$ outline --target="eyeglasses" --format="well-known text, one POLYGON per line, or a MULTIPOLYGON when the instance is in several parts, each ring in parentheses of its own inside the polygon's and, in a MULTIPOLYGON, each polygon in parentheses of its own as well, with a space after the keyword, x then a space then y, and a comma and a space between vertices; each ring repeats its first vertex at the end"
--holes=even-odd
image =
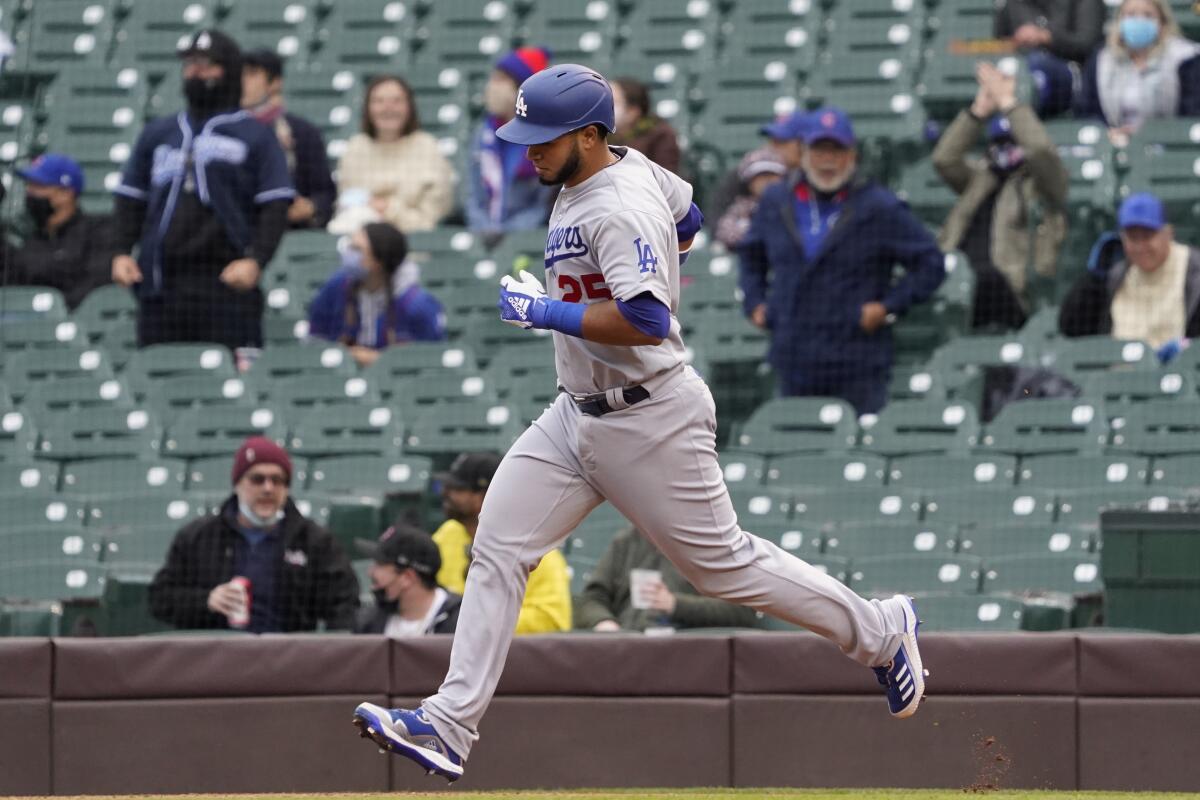
POLYGON ((283 476, 270 475, 259 473, 256 473, 245 476, 252 486, 261 486, 268 482, 285 488, 290 485, 289 479, 283 476))

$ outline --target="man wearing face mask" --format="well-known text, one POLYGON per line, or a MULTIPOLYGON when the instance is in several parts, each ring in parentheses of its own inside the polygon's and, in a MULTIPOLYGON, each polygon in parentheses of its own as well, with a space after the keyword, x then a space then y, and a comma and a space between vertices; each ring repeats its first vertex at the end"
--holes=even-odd
POLYGON ((551 57, 550 51, 541 47, 521 47, 499 60, 490 74, 484 93, 486 116, 473 140, 464 202, 469 228, 494 242, 510 231, 537 229, 546 223, 555 191, 553 187, 542 185, 531 163, 526 158, 526 148, 500 139, 494 134, 498 128, 513 118, 518 86, 530 76, 546 68, 551 57))
POLYGON ((938 245, 945 251, 963 250, 977 278, 972 320, 974 329, 1017 329, 1023 325, 1029 310, 1027 271, 1031 268, 1042 279, 1054 276, 1067 225, 1066 206, 1070 177, 1049 135, 1031 106, 1016 101, 1015 78, 982 61, 976 68, 978 91, 972 105, 960 112, 942 136, 932 155, 935 169, 959 198, 939 233, 938 245), (985 129, 989 138, 985 160, 970 160, 969 155, 985 129))
POLYGON ((437 546, 426 532, 398 523, 384 531, 378 541, 356 540, 359 551, 374 560, 370 573, 376 606, 362 610, 356 629, 358 633, 381 634, 394 638, 443 633, 454 634, 462 598, 438 585, 436 577, 441 567, 441 557, 437 546))
POLYGON ((263 300, 259 280, 287 227, 287 214, 295 195, 284 154, 273 133, 240 108, 242 56, 236 43, 218 30, 203 30, 194 35, 180 51, 186 111, 150 123, 140 135, 115 192, 117 255, 112 262, 113 280, 135 288, 139 301, 138 340, 140 346, 163 342, 218 342, 232 349, 261 348, 263 300), (138 250, 136 260, 131 254, 136 243, 138 250))
POLYGON ((274 132, 284 152, 297 195, 288 210, 288 220, 291 227, 300 229, 324 227, 329 221, 337 192, 330 170, 324 141, 319 130, 310 121, 285 110, 283 62, 277 53, 268 49, 258 49, 245 54, 242 73, 242 107, 274 132))
MULTIPOLYGON (((479 516, 487 490, 502 459, 495 453, 479 452, 460 454, 451 465, 448 471, 437 476, 442 485, 443 508, 447 519, 432 536, 441 555, 441 566, 436 582, 450 591, 461 595, 465 588, 467 571, 471 560, 471 546, 479 524, 479 516)), ((559 549, 551 549, 530 573, 515 632, 519 635, 571 630, 572 610, 569 576, 565 559, 559 549)))
POLYGON ((738 248, 745 316, 771 333, 768 358, 778 377, 781 396, 831 396, 845 399, 861 414, 878 412, 886 403, 893 356, 891 324, 912 306, 929 298, 945 277, 943 257, 931 235, 894 193, 857 175, 858 153, 852 122, 843 110, 829 106, 813 112, 804 133, 803 169, 766 188, 738 248), (902 266, 905 276, 893 281, 894 266, 902 266))
POLYGON ((250 437, 243 442, 235 455, 232 472, 233 493, 218 512, 186 524, 175 536, 164 566, 157 572, 149 589, 150 608, 155 617, 182 629, 236 628, 255 633, 313 631, 321 621, 328 630, 351 630, 358 607, 358 583, 346 555, 326 530, 301 515, 289 493, 293 472, 291 460, 282 448, 266 437, 250 437))
POLYGON ((79 164, 67 156, 55 153, 47 153, 16 174, 25 181, 25 207, 32 226, 31 233, 22 246, 12 252, 6 282, 11 285, 32 285, 54 287, 62 292, 69 307, 74 309, 92 289, 111 282, 110 264, 113 254, 111 242, 111 219, 87 215, 79 209, 78 198, 84 187, 84 174, 79 164))

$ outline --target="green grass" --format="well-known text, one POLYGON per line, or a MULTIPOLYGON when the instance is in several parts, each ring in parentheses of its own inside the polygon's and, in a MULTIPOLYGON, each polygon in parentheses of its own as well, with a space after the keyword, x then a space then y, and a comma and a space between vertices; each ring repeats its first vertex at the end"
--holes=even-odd
MULTIPOLYGON (((185 800, 221 800, 232 797, 241 800, 378 800, 383 797, 436 798, 443 800, 522 800, 529 798, 536 800, 716 800, 760 798, 779 800, 893 800, 905 798, 913 800, 955 800, 978 795, 994 800, 1159 800, 1200 800, 1200 794, 1142 792, 1006 791, 864 789, 646 789, 589 790, 567 791, 390 793, 382 794, 314 794, 225 795, 188 795, 185 800)), ((144 800, 181 800, 178 796, 142 795, 131 796, 119 795, 114 797, 144 800)), ((85 800, 106 800, 94 796, 85 800)), ((60 796, 54 800, 69 800, 60 796)))

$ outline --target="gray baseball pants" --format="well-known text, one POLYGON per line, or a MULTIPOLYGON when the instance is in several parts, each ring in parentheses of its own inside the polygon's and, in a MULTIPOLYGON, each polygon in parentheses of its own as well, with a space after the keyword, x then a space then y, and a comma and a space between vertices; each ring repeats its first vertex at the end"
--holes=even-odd
POLYGON ((701 593, 751 607, 809 629, 833 641, 847 656, 868 667, 886 664, 900 646, 904 613, 892 600, 866 600, 835 579, 772 544, 740 529, 719 467, 715 445, 715 405, 706 384, 690 367, 679 367, 644 384, 652 396, 639 404, 598 417, 583 415, 569 396, 563 393, 518 440, 504 458, 485 496, 447 675, 438 692, 422 703, 437 732, 465 759, 478 736, 477 727, 491 699, 504 666, 525 591, 527 575, 550 549, 559 546, 592 509, 607 499, 651 541, 701 593))

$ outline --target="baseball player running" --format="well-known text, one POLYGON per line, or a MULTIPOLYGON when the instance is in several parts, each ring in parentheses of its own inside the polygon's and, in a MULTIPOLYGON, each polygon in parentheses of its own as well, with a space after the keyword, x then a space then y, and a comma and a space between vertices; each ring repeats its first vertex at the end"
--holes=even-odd
POLYGON ((501 278, 500 319, 520 327, 553 330, 560 395, 504 456, 483 505, 447 677, 438 691, 414 711, 359 704, 353 716, 362 736, 453 781, 460 777, 505 663, 529 572, 606 498, 671 560, 702 593, 749 606, 809 629, 833 641, 853 660, 875 669, 894 717, 915 714, 924 692, 924 673, 918 647, 918 616, 911 597, 867 601, 819 569, 740 529, 716 458, 714 401, 704 381, 687 365, 677 318, 681 255, 702 223, 689 185, 632 150, 606 144, 615 122, 609 82, 586 66, 560 64, 525 80, 515 100, 515 117, 496 132, 502 139, 524 145, 542 183, 563 186, 554 207, 545 250, 545 276, 549 292, 529 273, 501 278))

